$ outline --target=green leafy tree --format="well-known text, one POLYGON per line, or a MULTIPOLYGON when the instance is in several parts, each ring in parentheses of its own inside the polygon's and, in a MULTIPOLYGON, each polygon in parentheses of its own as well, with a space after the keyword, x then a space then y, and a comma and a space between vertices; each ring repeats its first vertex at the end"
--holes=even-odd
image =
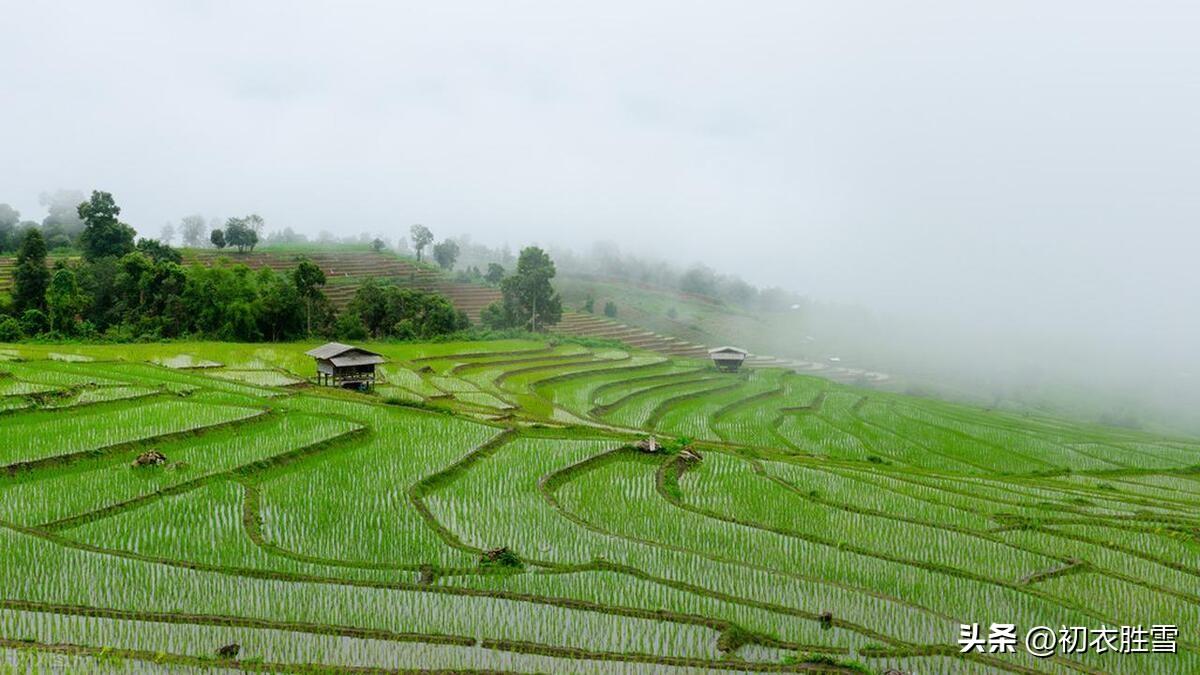
POLYGON ((361 319, 357 314, 349 313, 343 313, 337 320, 334 327, 335 335, 340 339, 348 341, 362 340, 368 338, 368 332, 366 327, 361 319))
POLYGON ((416 252, 418 261, 422 260, 423 249, 434 241, 434 236, 430 230, 423 225, 415 224, 410 229, 410 234, 412 241, 412 245, 416 252))
POLYGON ((226 240, 224 231, 220 229, 213 229, 210 234, 210 243, 219 250, 224 248, 228 245, 226 240))
POLYGON ((447 239, 433 246, 433 255, 436 262, 444 270, 448 270, 452 269, 460 253, 459 245, 453 239, 447 239))
POLYGON ((503 300, 498 311, 489 312, 490 326, 497 328, 520 328, 532 331, 541 331, 548 325, 556 324, 561 319, 562 309, 561 298, 554 290, 550 281, 556 274, 555 265, 546 252, 537 246, 522 248, 514 273, 501 282, 503 300))
POLYGON ((307 258, 302 258, 292 274, 293 283, 305 305, 306 327, 306 335, 311 336, 312 332, 312 317, 314 305, 325 299, 322 289, 326 283, 326 276, 320 267, 307 258))
POLYGON ((375 238, 371 243, 371 247, 373 251, 378 252, 382 252, 386 248, 386 244, 383 240, 379 238, 375 238))
POLYGON ((257 301, 255 306, 260 332, 271 341, 285 340, 298 337, 305 328, 300 322, 301 311, 304 305, 303 301, 295 285, 286 277, 265 266, 257 275, 257 301))
POLYGON ((389 337, 403 339, 425 339, 450 333, 467 328, 469 324, 465 314, 456 310, 447 299, 439 295, 420 292, 391 285, 384 286, 373 280, 368 280, 359 288, 344 315, 354 315, 371 336, 378 338, 389 337))
POLYGON ((45 313, 38 309, 26 309, 21 315, 20 322, 22 333, 27 336, 35 336, 46 332, 49 328, 49 324, 47 319, 45 313))
POLYGON ((603 314, 609 318, 615 318, 617 315, 617 308, 616 304, 612 301, 607 301, 604 306, 603 310, 603 314))
POLYGON ((75 272, 67 267, 62 267, 55 271, 51 280, 46 297, 50 330, 66 335, 74 335, 79 313, 82 311, 86 301, 80 289, 75 272))
POLYGON ((23 237, 17 256, 13 275, 14 285, 12 294, 14 310, 19 313, 31 309, 44 310, 46 306, 46 292, 50 279, 50 273, 46 265, 46 246, 40 230, 30 229, 23 237))
POLYGON ((594 313, 594 308, 595 300, 590 294, 586 299, 582 307, 583 310, 588 313, 594 313))
POLYGON ((248 249, 252 252, 258 241, 258 235, 248 222, 248 219, 230 218, 226 223, 224 231, 224 239, 227 245, 237 247, 240 254, 248 249))
POLYGON ((487 271, 483 278, 491 285, 499 285, 505 276, 505 268, 501 265, 497 263, 488 263, 487 271))
POLYGON ((84 259, 90 261, 106 257, 120 257, 134 250, 134 240, 135 232, 132 227, 118 220, 120 209, 109 192, 93 191, 89 200, 78 205, 78 215, 86 225, 79 239, 84 259))
POLYGON ((159 240, 141 238, 136 245, 136 250, 145 255, 156 262, 161 262, 166 261, 178 264, 182 264, 182 256, 178 251, 167 244, 159 240))
POLYGON ((20 322, 14 317, 9 316, 0 318, 0 343, 13 343, 22 340, 24 337, 20 322))

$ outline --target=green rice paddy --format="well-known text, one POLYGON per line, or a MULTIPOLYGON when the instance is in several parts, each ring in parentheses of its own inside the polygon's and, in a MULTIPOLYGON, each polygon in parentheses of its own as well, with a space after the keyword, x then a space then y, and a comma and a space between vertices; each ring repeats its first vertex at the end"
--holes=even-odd
POLYGON ((999 673, 1200 673, 1200 441, 887 394, 773 369, 721 375, 704 363, 638 352, 519 340, 489 342, 370 345, 388 358, 373 393, 348 392, 311 385, 310 344, 3 345, 0 385, 0 672, 286 672, 439 670, 577 673, 840 672, 999 673), (960 624, 993 622, 1052 627, 1175 624, 1180 630, 1175 654, 959 653, 960 624), (684 436, 701 459, 639 452, 631 445, 649 434, 667 443, 684 436), (135 467, 135 460, 152 449, 166 457, 161 464, 135 467), (216 655, 230 642, 242 646, 236 658, 216 655))

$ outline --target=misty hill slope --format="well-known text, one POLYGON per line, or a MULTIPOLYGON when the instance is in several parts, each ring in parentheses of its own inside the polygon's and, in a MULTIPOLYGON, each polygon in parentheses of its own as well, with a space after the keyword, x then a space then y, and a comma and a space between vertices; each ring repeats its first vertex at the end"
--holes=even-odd
POLYGON ((617 307, 614 320, 650 332, 689 343, 711 346, 730 344, 744 348, 761 357, 761 365, 785 367, 845 382, 876 384, 891 379, 874 364, 854 363, 840 356, 834 345, 820 342, 812 336, 811 313, 808 306, 773 311, 747 310, 707 297, 653 285, 612 278, 565 274, 555 279, 555 285, 567 306, 578 309, 591 299, 595 315, 603 317, 602 310, 609 301, 617 307))
POLYGON ((389 281, 405 287, 444 295, 459 309, 465 312, 473 322, 478 322, 480 313, 485 307, 501 297, 495 288, 455 281, 436 268, 384 252, 360 251, 327 251, 314 247, 279 250, 262 250, 249 253, 221 252, 209 250, 187 250, 184 254, 184 263, 216 264, 220 259, 227 259, 234 264, 243 264, 253 269, 268 267, 278 270, 292 269, 300 256, 306 257, 321 267, 327 278, 325 293, 336 308, 343 308, 348 304, 363 281, 372 278, 389 281))
POLYGON ((1024 626, 1187 625, 1196 616, 1200 517, 1200 441, 1013 414, 852 387, 775 368, 720 374, 703 360, 547 341, 507 341, 365 344, 387 357, 376 392, 363 394, 310 385, 312 343, 240 344, 0 345, 0 426, 6 433, 0 457, 0 648, 103 658, 137 672, 175 672, 177 666, 246 668, 268 672, 425 669, 571 673, 868 672, 1162 674, 1200 671, 1200 643, 1181 629, 1175 654, 1064 653, 1045 660, 1022 653, 958 653, 959 624, 996 620, 1024 626), (633 444, 654 433, 667 447, 646 453, 633 444), (216 651, 239 644, 238 660, 216 651))

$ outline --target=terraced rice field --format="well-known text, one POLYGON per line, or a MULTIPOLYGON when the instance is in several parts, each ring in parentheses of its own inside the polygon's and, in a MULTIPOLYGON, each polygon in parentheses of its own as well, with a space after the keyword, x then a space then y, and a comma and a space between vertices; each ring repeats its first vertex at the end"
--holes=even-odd
POLYGON ((0 369, 0 672, 87 672, 494 671, 577 673, 837 672, 986 673, 1200 673, 1200 441, 892 395, 771 368, 721 375, 703 362, 646 351, 510 340, 496 342, 368 345, 388 357, 376 392, 360 394, 312 386, 306 344, 2 345, 0 369), (1175 654, 1061 653, 1042 659, 1024 652, 959 652, 960 624, 1035 626, 1178 625, 1175 654), (631 447, 650 433, 664 442, 686 436, 699 459, 631 447), (164 463, 135 468, 133 461, 153 449, 164 463), (238 656, 217 656, 218 648, 240 644, 238 656))

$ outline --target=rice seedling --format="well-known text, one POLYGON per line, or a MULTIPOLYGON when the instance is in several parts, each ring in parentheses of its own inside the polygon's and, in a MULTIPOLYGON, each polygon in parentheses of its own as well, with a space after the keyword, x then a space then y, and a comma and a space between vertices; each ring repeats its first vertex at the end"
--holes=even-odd
POLYGON ((7 438, 0 450, 0 464, 9 465, 94 451, 121 444, 142 441, 164 435, 196 430, 246 419, 265 414, 263 409, 205 404, 182 400, 157 400, 149 402, 134 402, 107 404, 105 408, 91 407, 82 409, 76 414, 65 416, 56 410, 12 414, 3 420, 7 438))
POLYGON ((240 382, 261 387, 285 387, 300 383, 302 380, 292 377, 280 372, 271 370, 213 370, 205 373, 209 376, 231 381, 240 382))
POLYGON ((497 342, 371 345, 389 358, 371 395, 292 385, 312 371, 303 345, 78 345, 65 361, 49 359, 64 348, 24 344, 0 375, 0 465, 23 465, 0 479, 0 659, 32 659, 34 673, 53 656, 118 672, 218 667, 214 649, 237 641, 245 661, 261 668, 500 668, 555 672, 699 672, 841 658, 923 672, 1190 672, 1199 668, 1197 640, 1181 635, 1179 656, 1161 660, 1076 655, 1052 662, 1020 655, 949 656, 961 623, 1002 619, 1022 626, 1176 622, 1185 627, 1200 621, 1199 479, 1186 469, 1200 463, 1194 441, 861 390, 775 369, 718 375, 701 364, 638 352, 510 340, 497 342), (698 461, 619 450, 640 433, 700 438, 698 461), (149 449, 161 453, 164 463, 135 469, 130 465, 149 449), (502 548, 514 565, 488 562, 502 548))

